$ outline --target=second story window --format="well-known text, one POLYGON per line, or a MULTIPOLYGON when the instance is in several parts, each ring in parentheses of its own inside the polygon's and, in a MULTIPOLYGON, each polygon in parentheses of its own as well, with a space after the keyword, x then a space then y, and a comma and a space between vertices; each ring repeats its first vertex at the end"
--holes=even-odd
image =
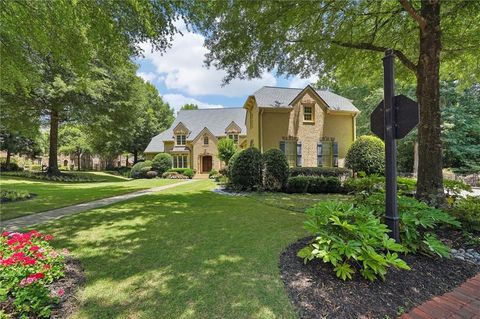
POLYGON ((176 135, 176 145, 180 145, 182 146, 186 145, 186 135, 184 134, 180 134, 176 135))
POLYGON ((303 107, 304 115, 304 121, 307 122, 313 122, 313 107, 311 106, 305 106, 303 107))
POLYGON ((209 140, 208 136, 206 136, 205 135, 204 140, 203 144, 205 145, 208 145, 209 144, 209 140))
POLYGON ((238 144, 239 136, 238 134, 233 133, 229 133, 228 136, 228 138, 233 140, 236 143, 234 144, 238 144))

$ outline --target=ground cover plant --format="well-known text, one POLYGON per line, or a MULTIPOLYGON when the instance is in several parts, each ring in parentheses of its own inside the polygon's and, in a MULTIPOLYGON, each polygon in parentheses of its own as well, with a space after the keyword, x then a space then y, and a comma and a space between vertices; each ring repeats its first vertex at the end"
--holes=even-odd
POLYGON ((63 182, 73 182, 77 183, 86 182, 95 182, 99 179, 94 179, 83 175, 71 173, 67 174, 63 173, 56 175, 50 175, 46 173, 41 172, 21 171, 15 172, 2 172, 2 176, 18 177, 23 178, 29 179, 46 181, 63 182))
POLYGON ((77 294, 80 304, 79 309, 71 318, 211 318, 297 318, 296 314, 287 296, 279 275, 278 260, 281 252, 289 243, 307 235, 300 225, 305 215, 265 205, 258 201, 246 197, 218 195, 210 191, 216 186, 212 180, 202 180, 131 200, 62 219, 41 227, 45 231, 50 232, 56 236, 55 246, 68 248, 84 267, 87 278, 85 287, 77 294))
MULTIPOLYGON (((437 255, 441 257, 450 257, 450 248, 441 242, 436 236, 434 230, 441 226, 448 225, 455 227, 459 227, 462 225, 456 219, 446 212, 432 207, 411 197, 402 196, 398 196, 398 212, 400 219, 400 239, 407 252, 417 253, 418 252, 429 255, 437 255)), ((363 197, 358 200, 358 206, 363 207, 375 213, 378 218, 383 218, 385 214, 385 199, 383 194, 375 194, 365 198, 363 197)))
POLYGON ((341 280, 352 279, 352 275, 358 271, 365 278, 372 281, 379 277, 384 279, 389 267, 409 270, 408 265, 399 257, 399 253, 404 252, 404 247, 388 236, 388 227, 381 222, 379 218, 366 208, 359 208, 347 203, 324 202, 306 210, 308 220, 303 224, 305 228, 315 237, 310 244, 300 250, 298 256, 304 259, 305 263, 318 259, 333 266, 333 270, 341 280))
POLYGON ((108 182, 80 183, 64 183, 48 181, 28 180, 15 177, 9 177, 3 176, 0 180, 0 187, 3 189, 14 189, 20 191, 26 191, 37 196, 33 198, 25 201, 10 202, 0 203, 1 216, 1 220, 7 220, 13 218, 80 203, 127 193, 135 191, 174 183, 177 182, 173 180, 155 179, 144 179, 130 180, 122 177, 110 175, 105 173, 95 173, 101 176, 107 175, 112 181, 108 182))
POLYGON ((480 232, 480 196, 467 196, 464 198, 460 198, 456 199, 452 207, 447 210, 460 221, 464 229, 472 231, 480 232))
POLYGON ((25 318, 31 316, 42 318, 50 318, 52 304, 56 303, 63 294, 62 290, 52 292, 49 288, 49 284, 64 276, 64 259, 63 255, 54 250, 48 242, 54 238, 50 235, 45 235, 33 230, 26 233, 14 233, 4 232, 0 237, 0 309, 6 311, 8 315, 25 318))
POLYGON ((28 191, 22 190, 13 190, 1 189, 0 192, 0 202, 11 202, 23 200, 30 198, 32 196, 28 191))

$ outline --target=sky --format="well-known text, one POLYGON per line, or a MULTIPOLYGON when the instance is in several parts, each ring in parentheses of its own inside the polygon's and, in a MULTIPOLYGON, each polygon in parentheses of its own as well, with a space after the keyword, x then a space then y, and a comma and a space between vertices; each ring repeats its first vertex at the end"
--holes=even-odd
POLYGON ((164 101, 168 102, 177 112, 183 104, 190 103, 196 104, 201 108, 238 107, 242 107, 248 96, 263 86, 304 87, 308 84, 316 82, 316 76, 305 79, 294 77, 288 78, 277 76, 273 73, 265 72, 260 79, 244 80, 235 79, 228 85, 222 87, 222 80, 226 75, 225 71, 213 68, 207 68, 204 64, 205 54, 209 52, 203 45, 205 39, 202 35, 187 31, 184 26, 180 26, 183 36, 179 34, 175 35, 171 47, 164 53, 152 52, 150 44, 146 43, 141 44, 144 54, 144 58, 138 58, 134 61, 140 66, 136 74, 156 86, 164 101))

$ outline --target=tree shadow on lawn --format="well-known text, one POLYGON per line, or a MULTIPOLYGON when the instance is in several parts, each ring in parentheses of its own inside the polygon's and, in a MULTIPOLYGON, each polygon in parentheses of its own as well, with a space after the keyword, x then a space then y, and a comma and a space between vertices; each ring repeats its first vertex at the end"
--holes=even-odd
POLYGON ((87 276, 87 287, 79 294, 83 304, 77 317, 88 318, 136 317, 151 318, 285 318, 294 317, 293 309, 287 297, 279 274, 278 261, 281 250, 297 238, 306 235, 301 226, 304 217, 300 214, 288 213, 279 209, 266 206, 247 198, 221 196, 208 191, 201 191, 193 193, 149 195, 123 203, 67 218, 48 228, 57 236, 56 244, 73 250, 85 268, 87 276))

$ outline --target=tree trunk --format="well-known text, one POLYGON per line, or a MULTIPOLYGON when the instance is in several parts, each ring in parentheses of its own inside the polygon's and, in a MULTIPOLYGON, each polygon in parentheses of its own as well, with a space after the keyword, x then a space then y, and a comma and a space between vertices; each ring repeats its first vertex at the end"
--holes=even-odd
POLYGON ((77 171, 80 171, 81 169, 81 163, 80 165, 81 157, 81 153, 78 153, 77 159, 78 157, 78 162, 77 171))
POLYGON ((58 139, 59 119, 59 115, 57 110, 51 110, 50 117, 50 127, 49 150, 49 166, 46 174, 53 175, 60 175, 60 172, 58 168, 58 139))
POLYGON ((6 152, 7 150, 6 163, 5 161, 7 168, 10 163, 11 159, 11 154, 10 150, 7 149, 6 152))
POLYGON ((126 158, 126 167, 130 166, 129 165, 129 157, 127 153, 126 158))
POLYGON ((136 149, 133 153, 134 158, 133 159, 133 164, 136 164, 138 160, 138 152, 136 149))
POLYGON ((426 21, 426 25, 420 29, 420 51, 417 75, 417 89, 416 93, 418 101, 420 105, 420 124, 418 128, 418 143, 419 155, 417 189, 416 197, 421 200, 435 206, 440 206, 444 204, 445 198, 443 187, 442 168, 443 168, 442 153, 441 130, 440 93, 439 89, 440 83, 439 71, 440 65, 441 38, 440 23, 440 5, 438 1, 422 0, 421 15, 426 21))

